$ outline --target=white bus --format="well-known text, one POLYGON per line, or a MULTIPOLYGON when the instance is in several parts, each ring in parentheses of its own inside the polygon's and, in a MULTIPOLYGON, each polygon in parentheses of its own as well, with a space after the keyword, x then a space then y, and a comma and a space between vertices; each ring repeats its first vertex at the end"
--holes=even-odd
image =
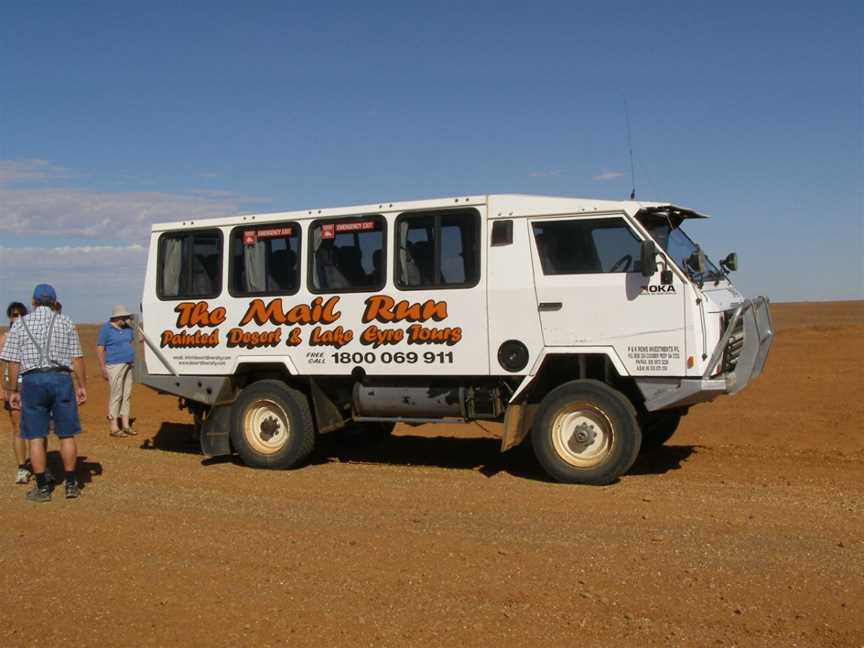
POLYGON ((236 452, 246 465, 286 469, 303 463, 319 436, 346 429, 380 439, 398 423, 487 420, 502 422, 502 452, 529 438, 538 460, 550 476, 562 482, 606 484, 628 471, 641 448, 665 443, 691 405, 741 390, 761 373, 773 336, 767 298, 744 299, 729 279, 738 262, 734 253, 715 266, 682 229, 687 220, 706 216, 671 204, 517 195, 485 195, 165 223, 153 226, 141 309, 138 381, 159 391, 178 395, 195 416, 203 452, 211 456, 236 452))

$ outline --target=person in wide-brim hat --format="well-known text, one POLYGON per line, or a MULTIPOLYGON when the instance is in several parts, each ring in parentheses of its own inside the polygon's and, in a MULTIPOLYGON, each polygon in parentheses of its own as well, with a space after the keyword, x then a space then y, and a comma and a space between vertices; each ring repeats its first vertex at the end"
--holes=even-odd
POLYGON ((100 329, 96 348, 103 378, 109 383, 110 393, 108 404, 108 417, 111 436, 118 437, 134 436, 136 432, 131 429, 130 417, 132 386, 132 365, 134 358, 134 349, 133 345, 134 333, 131 324, 132 315, 124 305, 114 305, 110 318, 100 329))
POLYGON ((117 305, 113 307, 110 320, 119 319, 132 318, 132 315, 125 306, 121 305, 117 305))

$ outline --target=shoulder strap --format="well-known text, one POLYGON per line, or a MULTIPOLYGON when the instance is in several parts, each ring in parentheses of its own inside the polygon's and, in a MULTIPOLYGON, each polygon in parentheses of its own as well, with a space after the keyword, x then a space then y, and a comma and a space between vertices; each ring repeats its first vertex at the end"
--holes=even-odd
POLYGON ((53 333, 54 329, 54 325, 57 318, 56 312, 52 314, 49 324, 48 332, 45 345, 45 357, 48 361, 50 363, 58 364, 51 359, 50 354, 50 346, 53 333))
POLYGON ((44 347, 38 343, 26 323, 25 318, 22 317, 20 321, 25 331, 39 353, 39 363, 40 367, 44 365, 46 358, 50 364, 50 347, 51 337, 53 333, 54 324, 56 319, 56 313, 52 313, 52 317, 49 323, 48 335, 44 347))

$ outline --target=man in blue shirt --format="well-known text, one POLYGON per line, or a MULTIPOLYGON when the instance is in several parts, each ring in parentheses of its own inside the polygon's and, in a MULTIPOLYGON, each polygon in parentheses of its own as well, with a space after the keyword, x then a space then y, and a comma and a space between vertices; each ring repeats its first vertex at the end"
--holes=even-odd
POLYGON ((101 328, 98 335, 96 348, 103 378, 109 382, 110 390, 108 409, 108 417, 110 424, 110 435, 116 437, 132 436, 138 434, 132 430, 130 423, 130 405, 132 389, 132 364, 134 357, 133 339, 134 335, 129 311, 123 305, 118 305, 113 308, 111 317, 101 328))

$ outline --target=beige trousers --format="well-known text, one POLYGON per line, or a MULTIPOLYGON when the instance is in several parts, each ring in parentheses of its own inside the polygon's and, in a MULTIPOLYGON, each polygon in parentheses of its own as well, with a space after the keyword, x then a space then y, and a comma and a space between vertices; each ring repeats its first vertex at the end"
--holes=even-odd
POLYGON ((132 364, 107 364, 106 368, 108 375, 108 379, 110 390, 108 412, 109 418, 117 418, 121 416, 129 417, 130 407, 133 379, 132 381, 132 364))

